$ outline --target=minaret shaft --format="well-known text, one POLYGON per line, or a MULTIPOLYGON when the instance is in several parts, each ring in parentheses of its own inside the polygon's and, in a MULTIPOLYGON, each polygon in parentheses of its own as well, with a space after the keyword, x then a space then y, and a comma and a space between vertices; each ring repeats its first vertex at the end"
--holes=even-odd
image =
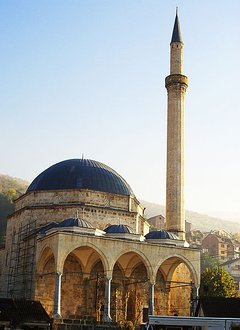
POLYGON ((185 240, 185 221, 184 198, 184 116, 185 94, 188 84, 188 78, 182 74, 183 68, 183 46, 180 35, 178 18, 176 15, 174 30, 171 44, 170 67, 170 75, 166 77, 165 84, 168 94, 167 134, 167 175, 166 198, 166 222, 167 230, 171 231, 176 234, 182 239, 185 240))
POLYGON ((170 74, 182 74, 183 68, 183 44, 179 42, 175 42, 171 44, 170 57, 170 74))

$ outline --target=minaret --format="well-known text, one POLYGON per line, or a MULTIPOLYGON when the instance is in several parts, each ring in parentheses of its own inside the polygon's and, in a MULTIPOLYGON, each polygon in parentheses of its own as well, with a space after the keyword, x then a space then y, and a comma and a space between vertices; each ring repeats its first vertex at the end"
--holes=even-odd
POLYGON ((167 90, 168 96, 167 127, 167 175, 166 198, 166 224, 167 230, 172 232, 179 236, 180 239, 185 240, 185 221, 184 198, 184 115, 185 93, 188 86, 188 78, 182 74, 183 70, 183 46, 177 10, 170 47, 170 75, 165 78, 165 85, 167 90))

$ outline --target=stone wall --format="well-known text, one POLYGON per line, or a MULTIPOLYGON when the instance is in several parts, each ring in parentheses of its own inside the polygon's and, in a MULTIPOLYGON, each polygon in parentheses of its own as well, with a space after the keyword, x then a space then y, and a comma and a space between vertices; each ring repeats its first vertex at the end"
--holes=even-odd
POLYGON ((15 210, 17 211, 26 207, 32 206, 43 205, 56 204, 56 205, 76 203, 83 204, 87 206, 106 207, 128 211, 137 212, 141 215, 143 215, 144 207, 140 204, 136 198, 131 196, 119 195, 110 193, 88 190, 80 190, 66 190, 46 191, 42 191, 30 192, 22 196, 16 200, 15 206, 15 210))

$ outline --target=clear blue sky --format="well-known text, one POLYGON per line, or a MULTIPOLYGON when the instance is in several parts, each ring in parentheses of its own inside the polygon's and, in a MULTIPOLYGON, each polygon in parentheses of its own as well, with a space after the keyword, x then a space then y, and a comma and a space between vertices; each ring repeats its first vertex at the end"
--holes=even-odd
POLYGON ((1 50, 0 55, 0 102, 1 152, 0 173, 31 180, 47 167, 61 160, 81 157, 83 152, 85 157, 103 162, 116 170, 129 182, 138 198, 165 204, 166 120, 166 92, 163 79, 169 74, 169 47, 177 3, 185 48, 184 71, 189 78, 189 87, 186 97, 185 136, 185 200, 187 209, 208 212, 227 211, 240 215, 240 157, 239 153, 240 131, 239 81, 240 73, 240 19, 240 0, 210 1, 135 0, 45 0, 38 1, 16 0, 1 0, 0 5, 1 50))

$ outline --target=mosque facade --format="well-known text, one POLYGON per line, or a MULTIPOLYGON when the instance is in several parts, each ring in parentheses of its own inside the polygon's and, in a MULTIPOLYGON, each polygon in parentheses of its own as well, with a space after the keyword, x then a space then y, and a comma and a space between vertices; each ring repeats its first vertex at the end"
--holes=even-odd
POLYGON ((171 45, 171 67, 170 74, 166 79, 166 86, 168 93, 168 118, 167 223, 167 230, 149 231, 149 225, 144 215, 144 206, 140 203, 129 185, 119 174, 109 167, 99 162, 87 159, 72 159, 63 161, 48 168, 33 180, 25 194, 15 201, 15 211, 8 219, 5 248, 0 251, 1 270, 0 279, 2 297, 39 300, 50 316, 57 319, 89 316, 97 320, 118 322, 128 320, 136 324, 147 320, 148 315, 191 315, 192 296, 200 281, 200 252, 189 247, 185 240, 183 194, 183 129, 184 97, 187 86, 187 77, 182 75, 182 56, 183 46, 177 14, 176 16, 171 45))

